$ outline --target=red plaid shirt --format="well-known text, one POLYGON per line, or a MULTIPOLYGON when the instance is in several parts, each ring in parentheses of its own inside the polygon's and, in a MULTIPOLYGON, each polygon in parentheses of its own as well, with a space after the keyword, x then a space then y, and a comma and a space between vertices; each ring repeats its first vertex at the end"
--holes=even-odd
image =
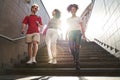
POLYGON ((26 16, 23 21, 24 24, 28 25, 28 27, 27 34, 38 33, 40 32, 38 26, 36 22, 37 20, 40 24, 41 26, 42 24, 42 22, 41 17, 39 17, 35 15, 29 15, 31 16, 26 16))

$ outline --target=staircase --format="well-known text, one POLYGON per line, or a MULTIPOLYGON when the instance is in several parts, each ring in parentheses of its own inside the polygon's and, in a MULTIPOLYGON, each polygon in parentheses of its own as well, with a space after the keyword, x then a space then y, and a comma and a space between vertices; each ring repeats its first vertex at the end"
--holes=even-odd
POLYGON ((106 51, 98 45, 96 43, 92 42, 82 42, 82 45, 80 49, 80 69, 81 67, 80 71, 78 71, 75 69, 75 65, 73 63, 73 58, 70 52, 69 51, 68 41, 59 40, 57 44, 57 64, 48 64, 48 58, 47 51, 46 47, 40 48, 38 52, 37 59, 38 63, 33 65, 28 65, 24 63, 27 61, 27 58, 23 60, 21 60, 21 62, 14 65, 14 67, 6 70, 6 74, 21 75, 37 75, 54 76, 120 76, 120 60, 112 55, 110 53, 106 51))

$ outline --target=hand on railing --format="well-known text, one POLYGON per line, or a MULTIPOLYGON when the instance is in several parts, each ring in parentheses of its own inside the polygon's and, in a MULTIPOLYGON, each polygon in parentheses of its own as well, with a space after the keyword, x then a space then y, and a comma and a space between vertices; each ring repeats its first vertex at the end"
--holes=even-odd
POLYGON ((22 28, 21 34, 25 34, 25 30, 23 29, 22 28))

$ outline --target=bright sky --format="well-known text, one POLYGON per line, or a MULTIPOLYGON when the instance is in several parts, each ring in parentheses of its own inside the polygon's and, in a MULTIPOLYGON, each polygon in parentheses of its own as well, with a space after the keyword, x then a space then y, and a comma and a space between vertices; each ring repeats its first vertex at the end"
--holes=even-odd
POLYGON ((67 10, 66 10, 69 4, 74 4, 74 3, 79 5, 79 9, 77 13, 79 17, 81 14, 88 5, 90 4, 91 0, 42 0, 47 10, 51 17, 53 15, 51 15, 53 10, 56 8, 60 10, 62 14, 62 17, 64 17, 68 16, 68 14, 67 10))
POLYGON ((79 80, 79 78, 77 77, 68 77, 62 76, 64 77, 53 77, 48 80, 79 80))
POLYGON ((67 7, 71 4, 77 4, 79 8, 77 12, 77 16, 80 16, 85 9, 91 2, 91 0, 42 0, 43 3, 45 7, 48 12, 48 13, 50 16, 51 18, 52 16, 52 11, 55 9, 59 9, 61 12, 61 18, 62 24, 61 29, 62 31, 58 33, 62 34, 64 39, 65 39, 65 35, 67 30, 69 27, 68 25, 67 27, 66 20, 67 18, 71 16, 71 14, 67 12, 67 7))

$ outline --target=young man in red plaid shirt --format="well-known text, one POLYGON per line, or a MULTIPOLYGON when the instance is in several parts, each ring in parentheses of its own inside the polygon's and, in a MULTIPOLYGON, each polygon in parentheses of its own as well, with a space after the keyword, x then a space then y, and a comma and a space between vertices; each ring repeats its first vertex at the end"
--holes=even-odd
POLYGON ((40 29, 42 26, 42 21, 40 16, 39 18, 36 14, 38 10, 38 5, 34 4, 33 4, 31 8, 31 14, 29 16, 25 16, 25 17, 23 21, 22 29, 22 33, 25 33, 25 28, 28 24, 28 27, 26 35, 26 42, 28 45, 28 49, 29 61, 26 63, 29 64, 36 63, 36 57, 38 50, 38 44, 40 41, 40 29))

